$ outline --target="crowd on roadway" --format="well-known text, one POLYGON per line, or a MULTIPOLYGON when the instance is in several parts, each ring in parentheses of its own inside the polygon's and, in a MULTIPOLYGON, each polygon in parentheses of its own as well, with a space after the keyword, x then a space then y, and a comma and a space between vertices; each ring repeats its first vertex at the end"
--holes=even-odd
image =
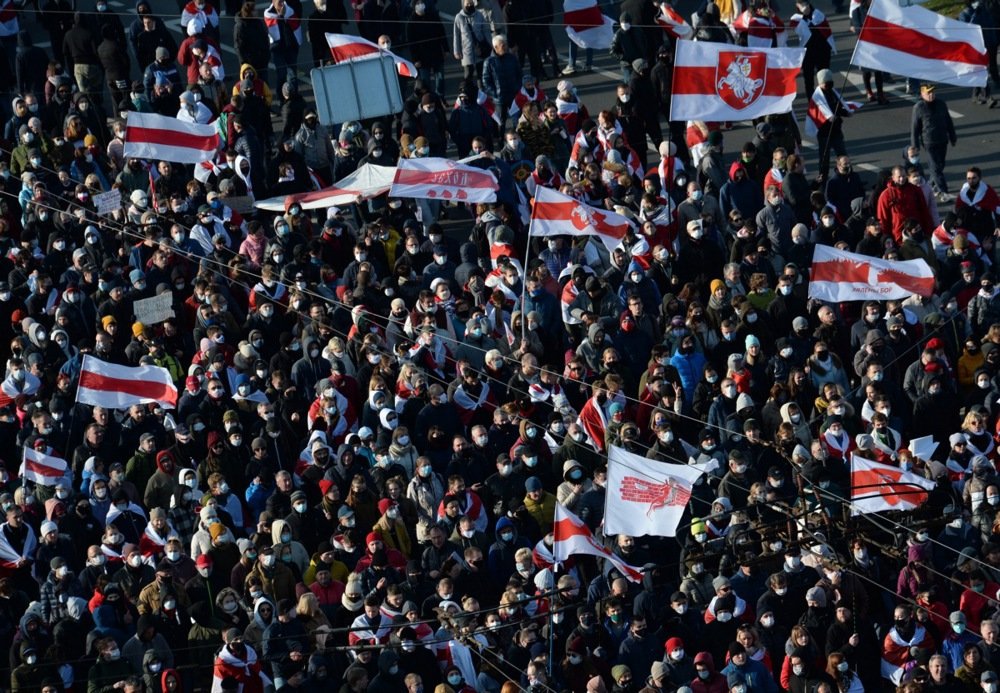
MULTIPOLYGON (((871 182, 853 169, 842 127, 851 113, 834 88, 827 40, 818 23, 807 30, 806 99, 817 85, 834 111, 808 157, 791 114, 766 116, 747 131, 721 123, 668 122, 674 41, 657 23, 658 3, 622 0, 612 48, 623 74, 610 103, 585 102, 568 77, 593 66, 592 50, 560 67, 549 0, 467 0, 447 24, 433 1, 275 0, 261 13, 254 2, 192 0, 165 17, 140 0, 133 15, 110 10, 107 0, 44 0, 36 7, 0 0, 0 82, 11 95, 0 159, 0 510, 0 641, 9 652, 0 687, 14 692, 371 692, 859 693, 872 691, 997 693, 1000 668, 1000 478, 996 470, 1000 389, 1000 292, 995 241, 1000 199, 974 165, 951 195, 944 157, 957 132, 932 83, 921 85, 904 150, 871 182), (324 34, 351 30, 414 61, 420 79, 401 79, 405 109, 373 122, 321 123, 301 75, 329 58, 324 34), (380 195, 345 206, 307 210, 298 195, 364 167, 423 157, 460 158, 498 178, 497 203, 464 206, 380 195), (674 537, 604 535, 610 446, 666 464, 708 464, 674 537), (833 305, 809 297, 810 266, 816 244, 889 260, 924 259, 935 271, 934 295, 833 305), (124 157, 125 121, 135 111, 217 125, 224 148, 211 167, 124 157), (114 410, 75 401, 84 356, 116 364, 164 367, 178 387, 176 408, 153 404, 114 410), (610 252, 597 236, 529 237, 530 201, 541 186, 628 217, 635 225, 610 252), (852 455, 920 474, 935 484, 916 510, 852 515, 852 455), (588 556, 555 563, 553 520, 557 502, 582 519, 597 539, 642 573, 641 583, 588 556), (47 485, 23 478, 24 451, 66 460, 67 472, 47 485), (167 295, 174 316, 144 325, 148 299, 167 295), (252 205, 270 196, 284 200, 282 212, 267 214, 252 205), (908 441, 928 434, 938 447, 915 454, 908 441), (120 191, 122 208, 98 213, 109 191, 120 191), (449 60, 462 65, 461 80, 445 87, 449 60), (222 55, 235 50, 240 71, 227 75, 222 55)), ((751 37, 782 44, 787 28, 765 1, 745 10, 721 0, 700 8, 694 38, 746 44, 751 37)), ((990 2, 974 0, 961 17, 984 27, 995 76, 996 44, 990 2)), ((884 74, 864 74, 870 102, 885 103, 884 74)), ((856 30, 869 4, 849 8, 856 30)), ((796 7, 807 23, 815 9, 801 0, 796 7)), ((907 499, 887 485, 889 507, 907 499)))

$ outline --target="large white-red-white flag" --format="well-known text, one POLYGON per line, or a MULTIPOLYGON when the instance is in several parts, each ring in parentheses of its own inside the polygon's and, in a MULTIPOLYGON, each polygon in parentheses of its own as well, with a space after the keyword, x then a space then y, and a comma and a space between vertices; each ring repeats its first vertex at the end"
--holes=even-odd
POLYGON ((805 52, 804 48, 740 48, 727 44, 682 40, 677 42, 673 75, 673 91, 670 120, 732 121, 746 120, 766 115, 791 111, 797 89, 796 82, 805 52))
POLYGON ((808 297, 833 302, 857 300, 878 300, 901 299, 914 295, 929 296, 934 292, 935 278, 932 270, 924 259, 901 261, 890 261, 844 251, 826 245, 815 245, 808 292, 808 297))
POLYGON ((429 157, 416 159, 401 159, 397 166, 389 193, 390 197, 403 197, 464 202, 494 202, 499 185, 493 174, 482 169, 443 158, 429 157))
POLYGON ((55 486, 58 481, 66 476, 68 465, 64 459, 39 452, 30 447, 25 447, 22 464, 19 471, 21 477, 47 487, 55 486))
POLYGON ((617 213, 593 207, 553 189, 538 186, 533 200, 529 230, 529 236, 544 236, 567 235, 574 236, 597 235, 609 251, 620 245, 629 227, 634 223, 626 217, 617 213))
POLYGON ((413 63, 401 57, 390 50, 384 49, 377 44, 358 36, 326 33, 325 36, 333 58, 336 63, 375 59, 381 56, 392 57, 400 76, 412 78, 417 78, 417 69, 413 63))
POLYGON ((176 408, 178 393, 167 369, 157 366, 146 366, 130 367, 106 362, 86 354, 83 360, 76 402, 116 409, 125 409, 135 404, 157 403, 166 408, 176 408))
POLYGON ((614 21, 602 13, 597 0, 564 0, 563 17, 566 32, 571 41, 583 48, 606 50, 611 47, 614 31, 614 21))
POLYGON ((968 87, 985 87, 988 81, 988 59, 982 29, 979 25, 952 19, 917 5, 900 6, 893 0, 873 0, 862 28, 851 60, 852 64, 913 78, 968 87))
MULTIPOLYGON (((817 86, 809 102, 806 115, 805 128, 806 135, 810 137, 816 137, 820 128, 835 116, 822 88, 817 86)), ((843 99, 838 91, 833 90, 849 114, 855 112, 863 105, 859 102, 847 101, 843 99)))
POLYGON ((593 534, 583 521, 560 503, 556 503, 553 531, 554 539, 552 550, 555 562, 563 562, 575 555, 586 554, 607 560, 627 579, 634 582, 642 582, 642 570, 628 564, 594 539, 593 534))
POLYGON ((910 510, 925 502, 928 497, 928 491, 935 489, 935 482, 917 474, 905 471, 897 467, 874 462, 852 454, 851 467, 851 502, 853 515, 890 510, 910 510))
POLYGON ((125 157, 162 160, 179 163, 194 164, 210 161, 214 158, 221 145, 221 139, 214 123, 206 124, 191 123, 153 113, 141 113, 132 111, 127 114, 125 139, 123 153, 125 157))
POLYGON ((608 456, 605 517, 605 534, 675 536, 677 527, 691 497, 694 483, 704 472, 703 466, 657 462, 611 445, 608 456))

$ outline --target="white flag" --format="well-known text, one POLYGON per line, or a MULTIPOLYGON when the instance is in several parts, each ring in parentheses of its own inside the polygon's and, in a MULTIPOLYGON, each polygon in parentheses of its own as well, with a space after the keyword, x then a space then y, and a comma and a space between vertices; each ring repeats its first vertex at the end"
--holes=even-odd
POLYGON ((691 496, 693 485, 704 472, 700 467, 659 462, 636 455, 613 445, 609 450, 605 518, 605 534, 674 536, 678 525, 691 496))

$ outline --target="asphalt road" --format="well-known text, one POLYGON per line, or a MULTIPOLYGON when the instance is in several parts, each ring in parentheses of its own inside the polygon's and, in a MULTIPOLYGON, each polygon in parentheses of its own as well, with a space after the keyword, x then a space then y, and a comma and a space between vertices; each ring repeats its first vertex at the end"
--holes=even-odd
MULTIPOLYGON (((879 168, 899 163, 903 148, 909 143, 909 125, 912 107, 919 96, 904 94, 904 80, 898 79, 886 85, 890 103, 883 106, 868 103, 845 124, 847 146, 856 168, 871 179, 879 168)), ((983 169, 984 181, 1000 187, 1000 159, 994 155, 1000 140, 999 109, 992 110, 972 102, 969 89, 943 85, 937 89, 938 98, 948 102, 958 133, 958 145, 949 151, 947 172, 953 193, 964 179, 965 166, 976 165, 983 169)), ((578 71, 572 78, 581 98, 592 114, 615 103, 615 86, 620 79, 616 58, 599 52, 595 57, 595 70, 588 74, 578 71)), ((832 67, 837 75, 839 85, 847 76, 843 95, 847 100, 866 101, 859 70, 848 65, 856 37, 849 32, 847 15, 837 14, 830 19, 837 45, 832 67)), ((167 23, 179 43, 183 37, 179 25, 179 12, 176 0, 152 0, 153 8, 167 23)), ((238 69, 236 54, 232 47, 232 19, 222 18, 223 55, 229 84, 238 69)), ((753 134, 747 123, 737 123, 726 137, 728 161, 753 134)), ((446 67, 446 98, 453 98, 459 82, 460 66, 449 57, 446 67)), ((135 15, 133 0, 109 0, 111 10, 122 13, 126 28, 135 15)), ((459 0, 440 0, 438 6, 446 23, 446 36, 451 37, 451 17, 459 8, 459 0)), ((308 77, 310 49, 304 45, 300 51, 300 77, 305 95, 309 99, 308 77)), ((560 23, 550 29, 561 54, 561 64, 566 65, 568 39, 560 23)), ((25 19, 38 45, 47 46, 48 38, 33 19, 25 19)), ((806 142, 807 167, 814 170, 818 156, 814 143, 806 142)), ((676 8, 687 18, 694 9, 695 0, 682 0, 676 8)), ((801 126, 807 100, 801 90, 795 108, 801 126)), ((826 13, 833 13, 832 6, 827 0, 818 0, 817 6, 826 13)), ((782 3, 782 14, 786 19, 793 9, 787 0, 782 3)), ((554 93, 556 78, 543 82, 543 87, 554 93)), ((311 11, 311 0, 305 0, 307 16, 311 11)), ((134 76, 139 77, 139 68, 133 65, 134 76)), ((582 50, 577 67, 583 65, 582 50)), ((267 3, 258 2, 262 12, 267 3)))

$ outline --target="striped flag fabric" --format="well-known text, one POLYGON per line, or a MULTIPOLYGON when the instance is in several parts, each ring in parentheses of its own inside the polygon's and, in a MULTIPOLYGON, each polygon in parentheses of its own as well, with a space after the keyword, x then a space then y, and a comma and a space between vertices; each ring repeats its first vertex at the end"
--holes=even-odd
POLYGON ((668 2, 662 2, 659 7, 660 12, 656 15, 655 20, 658 25, 669 35, 676 39, 690 39, 693 34, 693 29, 673 7, 668 2))
POLYGON ((804 19, 802 14, 798 13, 794 14, 790 17, 790 25, 799 38, 801 46, 805 46, 811 37, 812 29, 816 29, 821 35, 825 37, 833 52, 836 53, 836 47, 829 21, 823 13, 818 9, 814 8, 811 16, 809 20, 804 19))
POLYGON ((797 90, 796 82, 805 52, 805 48, 741 48, 728 44, 682 40, 677 42, 674 70, 670 120, 685 121, 736 121, 752 119, 766 115, 791 111, 797 90))
POLYGON ((582 48, 605 50, 611 47, 614 31, 614 21, 602 13, 597 0, 564 0, 563 13, 563 19, 566 32, 571 41, 582 48))
POLYGON ((928 497, 928 491, 937 487, 935 482, 917 474, 905 471, 895 466, 877 463, 852 454, 851 463, 851 502, 853 515, 890 510, 911 510, 925 502, 928 497))
POLYGON ((116 409, 125 409, 135 404, 157 403, 166 408, 175 408, 178 396, 177 388, 172 381, 166 368, 155 366, 128 367, 106 362, 86 354, 83 360, 76 402, 116 409))
MULTIPOLYGON (((806 135, 810 137, 816 137, 819 129, 834 116, 833 112, 821 87, 816 87, 808 105, 806 116, 805 129, 806 135)), ((863 104, 859 102, 847 101, 841 98, 841 101, 849 113, 855 112, 861 108, 863 104)), ((840 91, 834 90, 834 91, 840 99, 840 91)))
POLYGON ((642 581, 641 569, 628 564, 594 539, 593 534, 583 521, 560 503, 556 503, 553 531, 554 537, 552 550, 555 562, 564 562, 574 555, 585 554, 605 559, 621 572, 626 579, 637 583, 642 581))
POLYGON ((985 87, 988 81, 988 59, 982 29, 979 25, 958 21, 916 5, 900 6, 893 0, 873 0, 862 28, 851 61, 853 65, 884 71, 912 78, 967 87, 985 87))
POLYGON ((27 531, 22 550, 20 553, 11 545, 4 532, 0 531, 0 568, 9 569, 13 569, 19 567, 24 562, 34 560, 38 545, 37 535, 31 525, 22 520, 27 531))
POLYGON ((891 261, 848 252, 824 245, 816 245, 809 284, 808 297, 833 302, 860 300, 877 300, 902 299, 913 295, 930 296, 934 291, 935 279, 933 271, 925 260, 891 261))
POLYGON ((19 472, 22 478, 47 487, 53 487, 61 479, 65 477, 68 467, 66 460, 37 451, 29 447, 25 447, 22 464, 19 472))
POLYGON ((153 113, 128 112, 127 116, 125 140, 123 153, 125 157, 162 160, 176 163, 195 164, 212 160, 221 146, 215 123, 207 124, 187 123, 177 119, 153 113))
POLYGON ((609 251, 619 246, 629 227, 634 223, 623 215, 588 205, 574 198, 552 189, 538 186, 532 207, 529 236, 549 236, 568 235, 572 236, 597 235, 609 251))
POLYGON ((384 49, 377 44, 358 36, 339 34, 326 33, 325 36, 332 55, 336 63, 373 59, 385 55, 393 58, 399 75, 411 78, 417 78, 417 69, 414 64, 389 50, 384 49))
POLYGON ((492 202, 496 200, 496 192, 499 186, 495 177, 488 171, 439 157, 429 157, 413 159, 401 159, 398 163, 389 193, 390 197, 408 197, 422 199, 434 199, 464 202, 492 202))

